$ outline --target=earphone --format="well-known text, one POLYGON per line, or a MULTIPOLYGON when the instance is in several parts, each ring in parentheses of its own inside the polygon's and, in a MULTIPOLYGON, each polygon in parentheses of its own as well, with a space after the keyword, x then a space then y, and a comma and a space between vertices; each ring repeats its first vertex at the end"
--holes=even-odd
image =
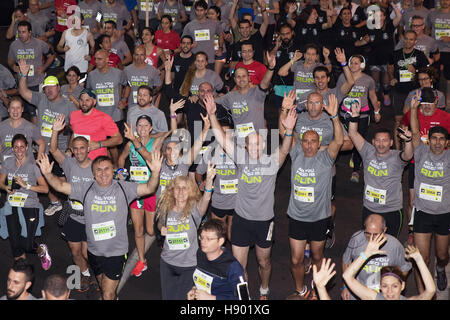
POLYGON ((360 63, 360 67, 363 71, 364 70, 366 66, 366 62, 364 56, 360 55, 354 55, 349 58, 349 60, 348 64, 350 65, 352 60, 354 57, 361 58, 362 60, 361 65, 360 63))

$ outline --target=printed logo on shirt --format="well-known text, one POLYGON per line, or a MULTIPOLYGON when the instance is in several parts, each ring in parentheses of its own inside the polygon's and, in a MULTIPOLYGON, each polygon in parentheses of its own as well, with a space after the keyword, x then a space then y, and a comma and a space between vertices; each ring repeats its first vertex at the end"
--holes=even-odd
POLYGON ((116 197, 114 196, 94 196, 93 200, 92 201, 91 208, 90 208, 92 212, 103 213, 105 213, 116 212, 117 208, 116 203, 116 197))
POLYGON ((306 169, 298 168, 294 177, 294 181, 295 181, 301 184, 306 185, 315 184, 316 182, 316 175, 315 170, 314 168, 308 169, 306 169))
POLYGON ((21 59, 30 60, 34 60, 35 58, 35 53, 34 48, 29 48, 25 49, 18 49, 17 51, 16 58, 18 62, 21 59))
POLYGON ((384 162, 378 162, 375 160, 371 160, 368 166, 367 171, 371 174, 378 177, 381 176, 388 176, 388 168, 386 163, 384 162))
POLYGON ((421 174, 427 177, 432 178, 443 178, 444 176, 444 163, 442 162, 434 163, 429 161, 425 161, 420 170, 421 174))

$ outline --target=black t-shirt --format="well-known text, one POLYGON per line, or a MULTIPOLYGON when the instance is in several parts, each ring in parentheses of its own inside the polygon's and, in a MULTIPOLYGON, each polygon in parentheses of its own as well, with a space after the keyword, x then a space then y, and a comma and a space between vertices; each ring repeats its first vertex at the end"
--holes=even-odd
POLYGON ((369 29, 366 27, 361 28, 362 30, 361 34, 364 36, 366 34, 370 36, 369 53, 369 65, 385 65, 389 62, 389 57, 394 49, 394 32, 395 28, 393 24, 391 19, 387 18, 385 27, 380 29, 369 29))
POLYGON ((247 40, 241 40, 233 45, 232 54, 232 61, 241 61, 242 59, 241 50, 242 42, 247 41, 251 42, 253 44, 254 54, 254 55, 253 59, 261 63, 264 63, 263 58, 264 42, 260 32, 259 31, 250 36, 251 37, 247 40))
MULTIPOLYGON (((306 44, 313 43, 320 47, 324 44, 326 37, 326 33, 322 29, 322 24, 326 22, 321 23, 317 21, 315 24, 297 23, 295 30, 295 42, 301 45, 302 50, 306 44)), ((304 52, 304 50, 301 51, 304 52)))
POLYGON ((422 51, 414 49, 411 53, 407 54, 403 53, 403 49, 396 50, 392 53, 389 59, 389 64, 394 66, 394 76, 399 82, 395 85, 396 90, 403 93, 407 93, 415 89, 417 86, 413 76, 407 73, 408 65, 413 65, 416 71, 422 68, 427 66, 429 62, 425 55, 422 51), (411 81, 405 81, 411 78, 412 77, 411 81))
POLYGON ((272 78, 272 83, 275 85, 293 85, 294 76, 293 72, 289 71, 288 75, 283 77, 278 75, 279 69, 291 60, 294 56, 296 50, 300 50, 300 44, 294 41, 293 40, 289 46, 280 45, 282 46, 277 50, 276 55, 276 61, 277 63, 275 67, 274 74, 272 78))
POLYGON ((195 55, 193 54, 188 58, 183 58, 179 55, 181 54, 175 54, 174 59, 173 65, 171 71, 175 73, 175 77, 174 79, 173 86, 176 91, 180 91, 179 90, 184 80, 186 72, 187 72, 189 67, 195 60, 195 55))
POLYGON ((363 8, 359 6, 358 6, 355 12, 352 17, 351 21, 351 25, 355 26, 368 19, 363 8))
POLYGON ((330 39, 334 40, 334 47, 344 48, 346 57, 349 57, 360 52, 354 44, 360 37, 360 30, 353 26, 347 27, 343 26, 342 22, 338 19, 330 31, 330 39))

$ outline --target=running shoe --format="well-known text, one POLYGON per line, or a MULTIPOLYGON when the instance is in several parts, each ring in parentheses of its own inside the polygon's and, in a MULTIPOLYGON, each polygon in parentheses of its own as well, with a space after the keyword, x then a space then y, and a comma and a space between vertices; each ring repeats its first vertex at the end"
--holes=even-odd
POLYGON ((84 276, 85 275, 81 275, 80 287, 77 291, 82 293, 88 291, 90 287, 90 277, 84 276))
POLYGON ((437 286, 440 291, 442 291, 446 290, 447 286, 447 278, 445 268, 441 271, 439 271, 436 267, 437 281, 437 286))
POLYGON ((268 295, 269 297, 269 292, 270 292, 268 288, 266 293, 261 293, 261 287, 260 290, 260 296, 259 300, 269 300, 268 295))
POLYGON ((142 272, 147 270, 147 266, 146 262, 143 262, 139 260, 140 261, 137 261, 134 268, 131 272, 131 275, 138 277, 142 275, 142 272))
POLYGON ((60 202, 53 204, 54 203, 50 203, 48 207, 44 210, 44 214, 47 216, 52 216, 57 212, 61 211, 63 208, 62 204, 60 202))
POLYGON ((309 297, 311 293, 308 289, 306 285, 304 285, 303 289, 300 293, 298 290, 293 291, 295 292, 293 293, 286 298, 288 300, 309 300, 309 297))
POLYGON ((44 270, 48 270, 51 266, 52 262, 50 254, 49 256, 48 248, 45 244, 41 244, 39 245, 38 254, 39 259, 40 257, 42 267, 44 270))
POLYGON ((359 183, 359 173, 355 171, 356 172, 353 172, 351 176, 350 181, 354 183, 359 183))

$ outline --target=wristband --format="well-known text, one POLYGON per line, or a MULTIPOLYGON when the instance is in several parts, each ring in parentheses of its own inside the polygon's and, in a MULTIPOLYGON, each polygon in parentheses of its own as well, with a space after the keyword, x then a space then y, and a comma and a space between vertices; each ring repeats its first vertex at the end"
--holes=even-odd
POLYGON ((214 188, 213 186, 211 189, 207 189, 205 185, 204 190, 206 192, 213 192, 214 188))
POLYGON ((288 137, 291 137, 293 134, 294 133, 288 134, 285 132, 288 130, 284 130, 284 135, 288 137))
POLYGON ((347 66, 347 62, 343 62, 345 63, 341 63, 342 68, 343 67, 347 66))
POLYGON ((340 290, 342 291, 343 290, 348 288, 344 285, 340 290))
POLYGON ((367 260, 368 259, 364 252, 363 251, 360 253, 360 257, 361 257, 365 260, 367 260))
POLYGON ((355 123, 359 122, 360 116, 356 116, 358 117, 352 117, 350 118, 350 122, 354 122, 355 123))
POLYGON ((135 150, 138 151, 143 148, 143 145, 142 142, 140 147, 135 150))
POLYGON ((330 119, 334 119, 338 117, 338 113, 330 117, 330 119))
POLYGON ((274 68, 270 68, 268 65, 267 67, 269 71, 274 71, 275 67, 274 68))
POLYGON ((173 119, 177 117, 177 115, 175 114, 173 114, 169 116, 171 117, 169 118, 173 119))

